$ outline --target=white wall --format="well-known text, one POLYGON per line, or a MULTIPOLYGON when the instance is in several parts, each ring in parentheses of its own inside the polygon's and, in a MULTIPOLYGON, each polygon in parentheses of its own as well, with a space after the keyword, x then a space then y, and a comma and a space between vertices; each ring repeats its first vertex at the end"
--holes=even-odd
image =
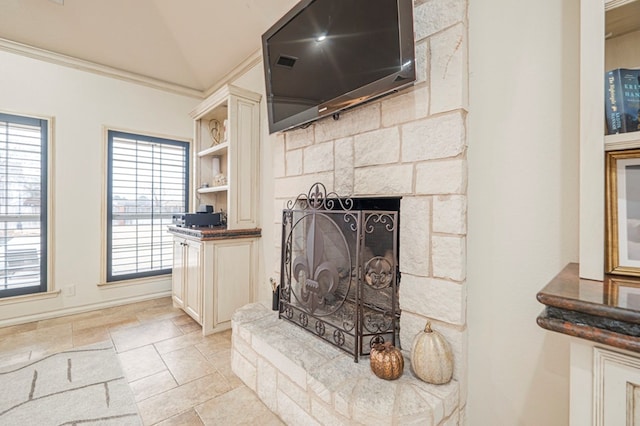
POLYGON ((544 307, 536 301, 536 293, 569 262, 578 259, 578 115, 579 87, 578 46, 579 0, 545 0, 534 2, 522 0, 487 0, 480 2, 470 1, 470 67, 468 261, 469 390, 466 422, 470 425, 568 425, 569 338, 542 330, 534 322, 544 307))
POLYGON ((76 296, 60 296, 51 299, 13 303, 6 300, 0 302, 0 325, 20 322, 39 314, 51 316, 61 312, 69 312, 123 299, 147 298, 170 290, 170 277, 152 280, 144 284, 100 288, 96 285, 104 281, 101 272, 102 246, 104 239, 101 221, 103 212, 104 126, 120 129, 192 140, 193 126, 189 111, 198 104, 199 100, 162 91, 5 52, 0 52, 0 111, 9 113, 50 117, 54 119, 53 138, 53 198, 54 202, 53 223, 55 235, 52 246, 54 259, 54 287, 60 289, 72 285, 76 286, 76 296))

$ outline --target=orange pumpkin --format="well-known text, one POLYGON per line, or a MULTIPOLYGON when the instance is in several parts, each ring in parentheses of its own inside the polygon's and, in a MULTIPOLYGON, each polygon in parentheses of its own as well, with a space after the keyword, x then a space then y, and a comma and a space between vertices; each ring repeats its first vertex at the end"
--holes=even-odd
POLYGON ((394 380, 398 378, 402 375, 404 367, 404 359, 400 350, 392 345, 390 341, 384 343, 374 344, 371 349, 370 356, 370 367, 377 377, 388 380, 394 380))

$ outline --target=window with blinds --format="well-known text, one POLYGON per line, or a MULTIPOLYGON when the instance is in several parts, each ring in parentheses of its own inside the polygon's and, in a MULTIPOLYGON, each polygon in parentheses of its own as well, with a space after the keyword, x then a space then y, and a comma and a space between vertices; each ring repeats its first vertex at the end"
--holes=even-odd
POLYGON ((47 156, 48 126, 47 120, 4 114, 0 114, 0 297, 6 297, 47 291, 47 156))
POLYGON ((114 131, 108 131, 108 169, 107 278, 109 282, 171 273, 173 250, 172 237, 167 231, 167 226, 171 224, 173 215, 188 211, 189 143, 114 131))

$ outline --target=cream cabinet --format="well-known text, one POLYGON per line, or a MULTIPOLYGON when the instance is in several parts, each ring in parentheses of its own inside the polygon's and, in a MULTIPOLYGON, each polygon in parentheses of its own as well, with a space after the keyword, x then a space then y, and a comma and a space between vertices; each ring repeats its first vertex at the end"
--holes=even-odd
POLYGON ((599 426, 614 425, 640 425, 640 358, 603 348, 597 347, 594 350, 594 406, 595 424, 599 426))
POLYGON ((181 308, 197 322, 202 325, 202 319, 203 303, 202 296, 203 292, 202 269, 202 243, 184 238, 178 237, 174 237, 172 289, 173 299, 175 305, 181 308))
POLYGON ((203 271, 205 278, 204 292, 205 304, 203 323, 203 334, 207 334, 231 328, 231 315, 239 308, 255 300, 255 291, 257 256, 256 252, 257 246, 255 238, 242 238, 240 239, 218 240, 204 243, 204 260, 203 271))
POLYGON ((195 190, 193 195, 194 209, 199 205, 204 204, 212 205, 215 211, 222 211, 226 213, 228 229, 249 229, 258 227, 258 208, 259 146, 260 134, 259 127, 260 95, 228 84, 211 95, 191 112, 195 127, 194 186, 195 190))
POLYGON ((180 230, 172 228, 174 247, 174 263, 172 280, 174 305, 181 308, 202 326, 204 335, 231 328, 231 317, 235 310, 255 300, 255 285, 257 270, 257 245, 259 230, 248 232, 239 237, 207 239, 179 235, 180 230))
POLYGON ((571 344, 571 426, 593 425, 598 426, 616 426, 620 425, 633 426, 640 426, 640 358, 639 354, 607 346, 598 345, 591 342, 575 339, 571 344))
POLYGON ((180 238, 173 238, 173 254, 172 277, 172 297, 174 306, 184 309, 184 299, 185 295, 184 288, 185 258, 184 249, 184 239, 180 238))
POLYGON ((193 190, 191 208, 194 212, 199 205, 212 205, 216 212, 223 211, 226 217, 226 226, 211 228, 182 228, 170 226, 169 230, 174 237, 173 298, 175 305, 181 308, 203 326, 203 333, 207 334, 229 328, 231 316, 236 309, 254 300, 257 267, 256 242, 260 236, 258 213, 259 194, 258 190, 260 133, 259 128, 260 95, 228 84, 216 91, 190 113, 194 121, 193 190))

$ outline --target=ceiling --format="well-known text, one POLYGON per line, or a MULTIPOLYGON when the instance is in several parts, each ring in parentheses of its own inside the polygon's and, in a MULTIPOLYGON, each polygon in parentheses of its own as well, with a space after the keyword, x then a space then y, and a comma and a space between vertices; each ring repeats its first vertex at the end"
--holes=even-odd
POLYGON ((299 0, 0 0, 0 38, 20 43, 83 60, 203 92, 214 86, 230 72, 261 48, 261 35, 299 0))

